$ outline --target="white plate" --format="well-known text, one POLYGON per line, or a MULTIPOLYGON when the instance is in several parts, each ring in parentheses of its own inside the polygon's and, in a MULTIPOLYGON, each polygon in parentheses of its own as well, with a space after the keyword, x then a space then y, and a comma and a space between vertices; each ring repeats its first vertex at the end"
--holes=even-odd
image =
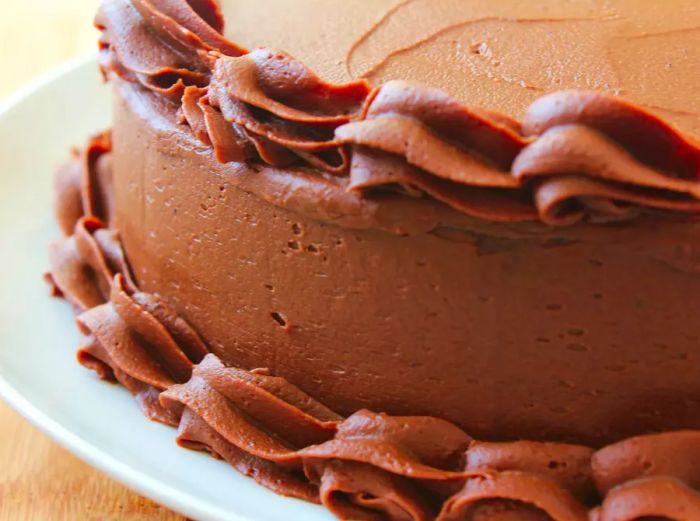
POLYGON ((317 506, 275 495, 239 474, 229 466, 204 454, 179 448, 175 442, 175 430, 145 419, 127 392, 118 386, 99 381, 92 373, 78 365, 74 355, 78 339, 71 312, 64 302, 50 298, 41 274, 47 266, 46 246, 50 239, 58 236, 51 209, 51 175, 57 164, 66 158, 69 146, 82 144, 88 135, 108 126, 110 119, 109 89, 101 85, 94 56, 64 66, 13 97, 0 112, 0 339, 0 395, 23 415, 65 447, 89 463, 142 494, 187 516, 200 520, 330 520, 332 516, 317 506))

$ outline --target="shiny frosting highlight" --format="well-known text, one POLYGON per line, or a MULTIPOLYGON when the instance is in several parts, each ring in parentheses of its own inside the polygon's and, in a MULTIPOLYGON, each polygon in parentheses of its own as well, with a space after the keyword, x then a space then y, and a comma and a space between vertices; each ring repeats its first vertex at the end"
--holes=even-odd
POLYGON ((598 449, 572 444, 522 441, 495 443, 475 440, 456 426, 439 418, 389 415, 362 410, 343 418, 289 382, 262 369, 248 371, 226 366, 214 356, 194 329, 157 296, 141 292, 133 281, 117 233, 110 228, 110 140, 108 134, 96 137, 57 174, 57 216, 64 237, 51 245, 49 278, 55 294, 64 296, 72 305, 85 340, 77 359, 104 379, 119 381, 133 394, 148 417, 178 427, 178 443, 191 449, 206 450, 278 493, 322 504, 340 518, 365 520, 574 521, 639 521, 649 519, 691 521, 700 518, 700 431, 684 431, 638 436, 598 449))
POLYGON ((179 108, 181 119, 201 142, 213 148, 218 161, 308 168, 319 176, 340 176, 342 189, 360 194, 369 200, 386 190, 412 197, 429 196, 471 217, 502 222, 540 221, 550 225, 570 225, 581 221, 606 222, 628 219, 649 210, 697 214, 700 209, 700 148, 695 137, 685 134, 642 107, 598 91, 561 91, 541 96, 530 105, 522 121, 465 105, 443 91, 403 81, 389 81, 373 88, 364 78, 339 85, 326 82, 300 62, 282 52, 261 48, 250 52, 222 36, 223 18, 215 3, 178 0, 106 0, 96 19, 101 30, 101 62, 104 73, 139 85, 166 98, 179 108))

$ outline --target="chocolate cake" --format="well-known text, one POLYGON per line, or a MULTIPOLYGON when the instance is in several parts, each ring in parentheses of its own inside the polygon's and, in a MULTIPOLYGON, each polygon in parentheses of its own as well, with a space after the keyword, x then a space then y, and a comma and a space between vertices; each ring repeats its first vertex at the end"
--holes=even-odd
POLYGON ((632 0, 543 1, 377 0, 360 2, 296 0, 104 0, 98 14, 101 70, 115 92, 113 129, 92 139, 56 176, 57 217, 65 237, 50 245, 50 282, 73 306, 85 340, 77 359, 105 379, 124 384, 149 418, 177 426, 180 445, 209 451, 278 493, 321 503, 342 519, 624 521, 659 519, 679 521, 700 520, 700 114, 700 8, 695 0, 640 3, 632 0))

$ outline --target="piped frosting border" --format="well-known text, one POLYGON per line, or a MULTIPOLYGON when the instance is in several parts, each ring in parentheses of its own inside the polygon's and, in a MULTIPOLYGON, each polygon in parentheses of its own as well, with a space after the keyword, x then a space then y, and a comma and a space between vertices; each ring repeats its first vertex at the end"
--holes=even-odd
POLYGON ((432 417, 400 417, 364 410, 343 418, 289 382, 260 369, 249 371, 226 366, 212 353, 195 330, 158 296, 140 292, 133 279, 116 231, 109 227, 112 217, 110 142, 109 133, 93 138, 85 149, 59 170, 56 180, 57 216, 64 237, 50 245, 50 281, 54 294, 65 297, 73 306, 84 341, 78 352, 78 361, 106 380, 117 381, 131 392, 148 418, 178 427, 177 442, 184 447, 210 452, 277 493, 322 504, 341 519, 426 521, 430 520, 637 521, 653 517, 681 521, 700 519, 700 431, 678 431, 630 438, 599 449, 570 444, 526 441, 496 443, 476 440, 451 423, 432 417))
POLYGON ((344 84, 328 84, 301 63, 282 52, 266 49, 249 51, 221 36, 224 21, 216 2, 175 0, 104 0, 95 22, 101 31, 101 67, 106 76, 134 83, 171 101, 183 122, 202 143, 212 148, 218 161, 307 168, 321 175, 342 177, 344 189, 369 198, 379 192, 399 193, 409 197, 428 196, 474 218, 503 222, 539 221, 560 227, 582 221, 607 222, 629 219, 648 209, 693 214, 700 213, 700 144, 651 113, 620 98, 589 91, 561 91, 541 97, 530 106, 523 121, 463 105, 439 90, 395 80, 372 88, 364 79, 344 84))

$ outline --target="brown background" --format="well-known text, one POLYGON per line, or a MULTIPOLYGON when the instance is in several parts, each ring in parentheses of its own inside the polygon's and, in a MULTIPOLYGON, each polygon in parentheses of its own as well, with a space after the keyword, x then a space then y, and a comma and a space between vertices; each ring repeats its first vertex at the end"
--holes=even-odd
MULTIPOLYGON (((130 520, 182 521, 182 517, 139 496, 78 460, 28 423, 0 401, 0 521, 89 520, 101 521, 130 520)), ((0 21, 0 66, 3 74, 0 83, 0 100, 46 70, 76 55, 94 51, 97 33, 92 27, 91 22, 98 0, 9 0, 3 3, 0 21)))

